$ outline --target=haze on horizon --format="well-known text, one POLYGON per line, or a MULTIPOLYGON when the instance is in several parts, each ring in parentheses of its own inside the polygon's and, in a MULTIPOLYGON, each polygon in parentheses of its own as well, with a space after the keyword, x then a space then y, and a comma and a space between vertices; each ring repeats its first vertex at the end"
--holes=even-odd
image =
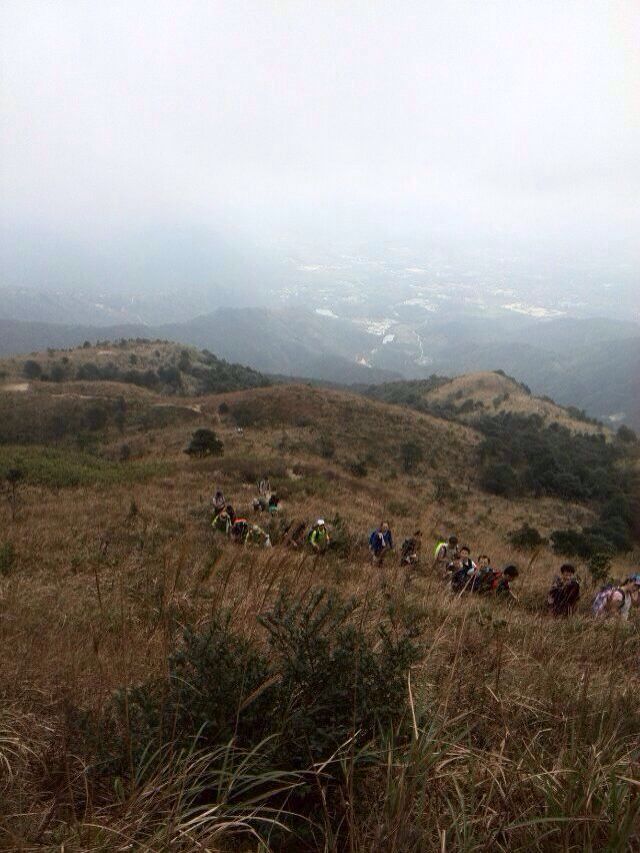
POLYGON ((56 284, 63 282, 73 255, 74 281, 98 278, 100 287, 120 287, 141 257, 156 258, 133 283, 153 290, 153 270, 175 266, 175 280, 192 277, 190 242, 211 239, 266 246, 272 241, 330 246, 333 241, 356 245, 361 239, 416 240, 437 236, 463 246, 497 240, 504 246, 530 247, 550 243, 579 254, 585 247, 614 264, 637 262, 640 242, 640 5, 634 0, 563 2, 346 2, 166 2, 162 0, 111 3, 7 0, 0 6, 1 40, 0 211, 2 283, 38 285, 38 270, 60 270, 56 284), (112 280, 96 272, 116 245, 123 258, 112 280), (168 234, 187 235, 174 258, 168 234))

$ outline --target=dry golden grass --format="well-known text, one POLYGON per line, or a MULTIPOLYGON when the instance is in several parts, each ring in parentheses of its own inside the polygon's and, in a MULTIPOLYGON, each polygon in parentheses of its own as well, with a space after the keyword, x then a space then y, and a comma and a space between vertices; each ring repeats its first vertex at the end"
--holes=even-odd
MULTIPOLYGON (((557 423, 575 432, 590 434, 611 433, 607 428, 585 422, 574 418, 562 407, 554 403, 526 393, 518 383, 506 376, 492 371, 464 374, 428 392, 426 399, 433 403, 450 403, 458 407, 467 400, 484 405, 482 412, 492 416, 504 412, 516 414, 540 416, 546 424, 557 423)), ((463 419, 477 417, 478 412, 462 415, 463 419)))
MULTIPOLYGON (((364 599, 371 595, 398 610, 418 613, 424 624, 422 661, 412 672, 410 697, 419 723, 409 750, 383 747, 359 802, 352 802, 340 844, 355 851, 640 849, 639 836, 631 828, 617 845, 612 828, 615 796, 625 803, 616 821, 635 815, 627 799, 637 785, 638 738, 624 726, 637 712, 639 638, 634 624, 596 623, 588 615, 589 584, 585 582, 579 613, 566 623, 548 618, 543 598, 560 561, 546 547, 533 555, 514 552, 504 535, 526 520, 546 535, 553 529, 588 520, 588 509, 549 499, 510 501, 480 493, 473 484, 473 431, 435 418, 338 393, 298 386, 179 401, 200 408, 191 426, 179 424, 124 437, 113 431, 102 448, 109 457, 124 440, 134 444, 141 458, 168 465, 173 474, 132 483, 52 489, 35 484, 21 485, 15 522, 6 501, 0 503, 0 540, 13 544, 17 563, 0 581, 0 797, 0 845, 14 850, 205 849, 267 850, 251 835, 234 848, 243 819, 250 826, 255 815, 235 813, 216 823, 202 819, 189 827, 180 807, 180 780, 198 772, 197 765, 167 764, 166 775, 107 807, 70 810, 69 799, 82 802, 83 759, 65 752, 67 705, 98 711, 115 690, 166 672, 168 656, 176 644, 176 623, 202 624, 221 607, 229 608, 236 628, 260 636, 256 618, 275 598, 284 583, 298 594, 321 584, 364 599), (208 522, 211 495, 220 486, 240 513, 249 513, 256 487, 249 475, 267 473, 283 498, 282 514, 291 518, 340 517, 357 539, 350 557, 318 559, 279 547, 260 552, 241 550, 214 535, 208 522), (514 607, 475 597, 452 597, 428 566, 435 537, 454 532, 477 553, 490 553, 496 566, 513 561, 521 567, 514 607), (368 532, 382 517, 390 521, 397 543, 419 526, 424 533, 424 571, 407 585, 395 558, 380 568, 370 564, 365 545, 368 532), (222 459, 191 460, 182 452, 195 426, 213 427, 225 444, 222 459), (238 433, 231 417, 217 415, 220 402, 252 402, 265 424, 238 433), (416 475, 403 475, 397 452, 406 439, 424 443, 428 455, 416 475), (434 479, 444 473, 456 484, 456 499, 439 505, 434 500, 434 479), (367 478, 352 477, 346 464, 370 448, 375 448, 367 478), (336 454, 329 460, 319 455, 319 438, 330 434, 336 454)), ((147 392, 127 387, 121 390, 151 406, 162 401, 147 392)), ((114 390, 101 384, 85 390, 110 396, 114 390)), ((624 575, 632 566, 620 560, 613 571, 624 575)))

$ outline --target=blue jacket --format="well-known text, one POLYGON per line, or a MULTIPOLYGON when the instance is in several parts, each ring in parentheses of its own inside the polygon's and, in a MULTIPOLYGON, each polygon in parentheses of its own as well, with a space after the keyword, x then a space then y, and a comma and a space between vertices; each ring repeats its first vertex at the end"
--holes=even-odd
POLYGON ((384 548, 392 548, 393 546, 392 535, 390 529, 383 534, 377 529, 372 532, 370 536, 369 543, 371 549, 376 556, 381 553, 384 548))

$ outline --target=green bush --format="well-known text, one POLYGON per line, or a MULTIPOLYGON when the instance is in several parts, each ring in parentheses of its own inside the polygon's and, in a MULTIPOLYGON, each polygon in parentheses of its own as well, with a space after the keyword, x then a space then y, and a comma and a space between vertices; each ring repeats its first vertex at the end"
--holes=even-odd
POLYGON ((364 460, 355 460, 348 463, 348 469, 351 474, 355 477, 362 478, 366 477, 368 472, 366 464, 364 460))
POLYGON ((624 425, 621 425, 617 431, 617 438, 621 441, 625 443, 637 443, 637 435, 635 431, 624 425))
POLYGON ((41 378, 42 374, 42 369, 40 364, 34 360, 30 359, 24 362, 23 369, 23 376, 29 380, 33 380, 41 378))
POLYGON ((86 748, 98 751, 102 768, 126 774, 133 756, 134 764, 149 750, 170 742, 188 748, 196 739, 200 747, 214 747, 232 740, 241 748, 252 748, 271 736, 270 766, 298 770, 328 759, 354 734, 362 744, 406 723, 406 684, 409 667, 418 660, 417 627, 391 629, 384 622, 370 635, 355 616, 359 604, 354 600, 345 601, 323 589, 315 589, 299 600, 282 594, 272 609, 258 618, 268 637, 266 646, 256 638, 248 639, 232 630, 229 618, 218 615, 206 626, 184 628, 181 645, 170 657, 167 679, 157 679, 115 694, 103 715, 92 721, 85 718, 79 732, 86 748))
POLYGON ((0 575, 3 576, 9 575, 12 571, 15 565, 16 556, 14 546, 9 542, 4 542, 0 547, 0 575))
POLYGON ((608 579, 611 567, 612 548, 608 551, 601 551, 593 553, 590 558, 588 563, 588 567, 593 584, 596 585, 604 582, 608 579))
POLYGON ((511 497, 518 493, 518 482, 516 474, 513 468, 509 465, 505 463, 494 463, 487 466, 481 473, 481 487, 490 493, 506 497, 511 497))
POLYGON ((205 428, 201 428, 196 430, 193 434, 189 444, 185 451, 188 455, 197 457, 214 456, 219 456, 223 455, 223 444, 217 437, 214 431, 205 428))
POLYGON ((521 527, 516 530, 509 532, 507 536, 508 541, 515 547, 523 550, 532 549, 541 546, 545 541, 537 529, 532 527, 526 521, 521 527))

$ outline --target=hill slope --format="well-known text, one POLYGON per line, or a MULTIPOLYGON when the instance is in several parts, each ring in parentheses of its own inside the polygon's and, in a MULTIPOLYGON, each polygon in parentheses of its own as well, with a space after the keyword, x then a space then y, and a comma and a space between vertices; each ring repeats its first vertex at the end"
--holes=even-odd
MULTIPOLYGON (((584 591, 578 614, 567 622, 545 616, 545 593, 561 559, 544 541, 533 551, 517 550, 507 534, 528 522, 547 538, 555 530, 596 524, 601 498, 566 499, 551 490, 506 497, 484 490, 479 478, 487 436, 458 412, 442 417, 335 389, 277 385, 193 396, 112 380, 24 380, 20 358, 0 390, 0 472, 20 471, 11 499, 0 502, 1 695, 0 756, 12 779, 0 801, 0 826, 13 848, 110 849, 116 837, 146 849, 241 849, 249 826, 267 850, 390 849, 442 850, 442 837, 454 848, 547 850, 550 833, 563 833, 563 845, 581 849, 633 848, 638 843, 637 746, 638 635, 629 625, 598 624, 588 615, 587 567, 581 563, 584 591), (513 588, 519 600, 449 595, 430 558, 436 538, 453 532, 497 566, 516 561, 522 570, 513 588), (275 547, 266 550, 238 547, 210 527, 211 496, 220 487, 239 512, 269 529, 275 547), (399 542, 420 527, 424 540, 421 570, 407 574, 396 556, 373 566, 367 550, 368 534, 383 517, 399 542), (288 520, 310 521, 326 517, 334 544, 323 557, 287 547, 282 540, 288 520), (224 446, 222 457, 191 458, 184 452, 195 429, 213 429, 224 446), (266 474, 282 500, 278 516, 252 515, 257 481, 266 474)), ((506 417, 527 417, 539 403, 505 377, 485 375, 431 384, 439 405, 471 400, 495 412, 494 426, 506 417), (490 402, 508 389, 512 412, 490 402)), ((546 403, 551 435, 564 439, 565 457, 589 451, 621 484, 637 450, 578 433, 583 424, 546 403)), ((94 349, 68 353, 68 369, 106 362, 155 370, 183 350, 163 343, 133 343, 109 353, 94 349)), ((624 553, 614 556, 611 571, 621 578, 633 565, 624 553)), ((34 357, 48 372, 63 354, 34 357)), ((590 463, 575 474, 586 477, 599 467, 590 463)), ((212 365, 193 352, 190 364, 212 365)), ((541 441, 544 426, 526 436, 541 441)))

